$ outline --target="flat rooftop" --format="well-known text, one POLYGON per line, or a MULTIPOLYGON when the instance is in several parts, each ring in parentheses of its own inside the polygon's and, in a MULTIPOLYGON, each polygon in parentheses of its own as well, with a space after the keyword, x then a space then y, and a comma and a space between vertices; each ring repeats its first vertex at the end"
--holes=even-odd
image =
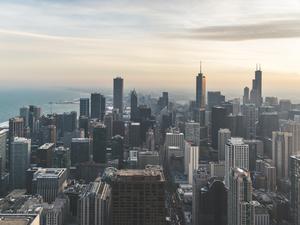
POLYGON ((34 220, 38 217, 38 215, 32 214, 0 214, 0 225, 28 225, 32 224, 34 220))
POLYGON ((115 175, 116 175, 116 179, 120 181, 154 181, 152 180, 161 181, 165 181, 164 175, 162 170, 157 168, 145 168, 147 169, 140 170, 130 169, 122 170, 118 170, 115 175))

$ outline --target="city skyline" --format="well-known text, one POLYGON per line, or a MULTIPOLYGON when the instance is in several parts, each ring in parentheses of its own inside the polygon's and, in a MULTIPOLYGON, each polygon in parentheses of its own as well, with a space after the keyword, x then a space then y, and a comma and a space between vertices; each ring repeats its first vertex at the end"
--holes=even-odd
POLYGON ((256 63, 260 63, 264 72, 264 93, 269 94, 274 88, 280 94, 279 88, 284 85, 290 94, 296 94, 298 89, 297 84, 300 80, 297 56, 300 49, 299 43, 299 1, 291 1, 283 3, 277 1, 253 1, 246 4, 241 1, 227 0, 217 4, 209 1, 194 1, 190 2, 178 1, 174 5, 169 2, 123 1, 102 2, 94 1, 21 1, 0 2, 2 10, 0 15, 3 19, 0 23, 1 50, 0 57, 0 82, 6 86, 26 85, 31 86, 60 86, 64 85, 86 87, 98 83, 105 87, 111 87, 111 78, 120 75, 127 81, 128 88, 140 87, 147 88, 149 84, 157 86, 158 79, 160 88, 184 90, 193 88, 194 77, 199 71, 199 61, 203 60, 203 72, 207 78, 207 90, 226 90, 237 93, 237 87, 229 84, 238 80, 241 86, 250 86, 249 78, 252 76, 256 63), (223 82, 224 76, 229 83, 225 86, 223 82))

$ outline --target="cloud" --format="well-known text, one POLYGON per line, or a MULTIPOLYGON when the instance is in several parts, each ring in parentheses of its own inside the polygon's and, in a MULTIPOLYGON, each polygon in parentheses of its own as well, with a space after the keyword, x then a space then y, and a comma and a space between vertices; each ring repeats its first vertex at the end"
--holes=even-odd
POLYGON ((177 37, 204 40, 227 41, 241 41, 263 39, 270 39, 291 38, 295 38, 300 37, 300 19, 293 19, 289 20, 275 20, 264 22, 249 24, 227 25, 209 26, 198 28, 194 28, 186 30, 181 34, 177 37))

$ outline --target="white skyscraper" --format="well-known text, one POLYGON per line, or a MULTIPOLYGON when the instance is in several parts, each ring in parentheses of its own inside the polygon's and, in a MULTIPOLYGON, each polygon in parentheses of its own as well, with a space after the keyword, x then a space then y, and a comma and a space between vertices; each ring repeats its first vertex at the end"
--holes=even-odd
POLYGON ((291 153, 292 155, 296 155, 300 154, 300 123, 295 121, 289 120, 283 126, 283 130, 284 132, 288 132, 292 134, 292 146, 291 153))
POLYGON ((11 144, 10 161, 10 165, 11 183, 13 188, 16 189, 21 189, 25 188, 26 180, 26 171, 29 167, 30 163, 31 141, 30 139, 15 137, 12 143, 11 144))
POLYGON ((182 157, 184 153, 185 142, 184 144, 184 134, 176 131, 172 131, 174 132, 170 132, 166 133, 165 142, 165 151, 167 150, 169 146, 176 146, 180 148, 180 151, 182 151, 182 157))
POLYGON ((288 178, 288 162, 289 158, 292 154, 292 134, 287 132, 283 132, 275 131, 276 132, 272 132, 272 158, 274 165, 276 169, 276 174, 278 179, 283 179, 288 178))
POLYGON ((199 157, 199 146, 197 146, 189 145, 189 148, 187 149, 188 165, 188 180, 189 184, 192 184, 193 182, 193 175, 194 171, 198 169, 199 161, 198 163, 199 157))
POLYGON ((189 142, 191 142, 196 145, 200 145, 200 123, 194 122, 193 121, 185 123, 185 140, 189 142))
POLYGON ((229 177, 228 202, 228 224, 233 225, 252 225, 253 220, 251 216, 250 203, 252 199, 252 183, 249 171, 238 168, 233 168, 230 170, 229 177))
POLYGON ((218 160, 222 160, 221 161, 225 160, 225 144, 227 143, 228 139, 232 138, 231 137, 231 131, 228 129, 220 129, 218 132, 218 160))
POLYGON ((225 184, 227 188, 229 185, 229 176, 232 168, 238 167, 244 169, 248 170, 249 168, 249 147, 246 143, 245 145, 243 138, 230 138, 226 144, 225 147, 225 184))

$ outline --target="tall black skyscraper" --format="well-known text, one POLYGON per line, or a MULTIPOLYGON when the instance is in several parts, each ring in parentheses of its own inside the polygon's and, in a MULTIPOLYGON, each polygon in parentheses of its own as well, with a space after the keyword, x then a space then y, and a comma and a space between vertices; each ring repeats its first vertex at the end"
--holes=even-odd
POLYGON ((249 89, 250 88, 246 87, 244 88, 243 103, 244 104, 249 104, 250 103, 249 100, 249 89))
POLYGON ((80 116, 84 116, 89 117, 89 98, 80 98, 80 116))
POLYGON ((201 67, 201 63, 200 66, 200 71, 196 78, 196 107, 199 108, 205 108, 206 104, 206 79, 202 72, 201 67))
POLYGON ((130 117, 131 121, 137 121, 138 117, 138 99, 137 94, 135 90, 134 89, 131 93, 130 99, 131 107, 131 112, 130 117))
POLYGON ((212 128, 211 132, 212 142, 212 147, 215 149, 217 149, 218 145, 218 133, 219 129, 228 127, 227 126, 226 117, 228 113, 227 112, 226 108, 218 106, 216 106, 212 108, 212 128))
POLYGON ((105 125, 101 124, 102 125, 97 125, 93 130, 93 161, 97 163, 105 163, 106 161, 106 156, 107 138, 107 133, 105 125))
POLYGON ((116 77, 118 78, 114 78, 113 83, 113 105, 114 109, 119 109, 119 112, 122 113, 123 111, 123 79, 120 77, 116 77))
POLYGON ((262 72, 260 66, 256 68, 255 75, 255 79, 252 80, 252 89, 250 93, 250 99, 251 103, 256 104, 254 105, 259 106, 261 105, 263 101, 262 94, 262 72))
POLYGON ((105 97, 99 93, 92 93, 91 96, 91 118, 95 119, 99 119, 103 120, 103 118, 105 114, 105 97))

